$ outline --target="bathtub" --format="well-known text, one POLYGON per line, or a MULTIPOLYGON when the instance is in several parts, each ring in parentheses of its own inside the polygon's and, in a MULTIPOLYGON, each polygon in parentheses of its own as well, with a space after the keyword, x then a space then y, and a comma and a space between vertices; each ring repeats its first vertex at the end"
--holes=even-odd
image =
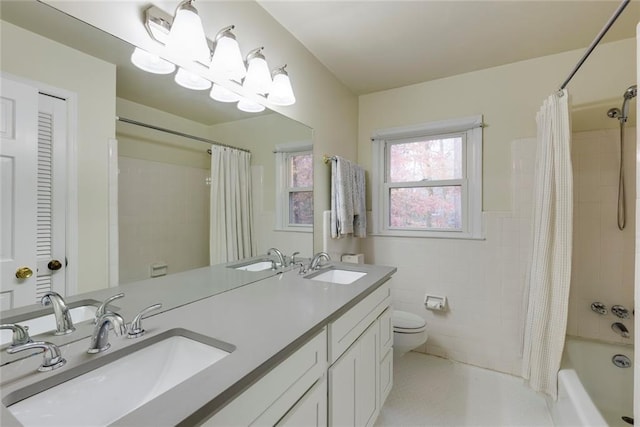
POLYGON ((617 368, 611 360, 614 355, 622 354, 628 357, 633 363, 634 357, 633 347, 609 344, 567 336, 561 369, 558 375, 558 401, 548 398, 547 405, 556 426, 596 426, 631 427, 628 423, 622 420, 622 416, 633 417, 633 366, 629 368, 617 368))

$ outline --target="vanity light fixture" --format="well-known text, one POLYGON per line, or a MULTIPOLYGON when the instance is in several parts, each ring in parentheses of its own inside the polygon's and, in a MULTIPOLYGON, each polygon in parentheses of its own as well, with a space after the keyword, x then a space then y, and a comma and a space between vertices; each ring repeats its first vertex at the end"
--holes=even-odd
POLYGON ((188 59, 200 62, 204 64, 208 63, 211 54, 204 31, 201 20, 196 9, 192 4, 194 0, 184 0, 178 5, 165 46, 173 55, 182 56, 188 59))
POLYGON ((254 113, 261 112, 265 110, 265 106, 256 102, 245 97, 242 97, 238 103, 237 108, 242 111, 247 112, 254 113))
POLYGON ((222 102, 237 102, 240 110, 250 112, 262 112, 267 102, 276 106, 287 106, 296 103, 288 73, 283 66, 270 72, 261 48, 252 50, 246 57, 246 65, 235 36, 232 31, 235 27, 231 25, 220 30, 215 37, 215 43, 207 39, 197 10, 193 5, 196 0, 181 0, 173 16, 156 6, 150 6, 145 11, 144 24, 151 38, 165 49, 166 55, 161 53, 163 48, 149 49, 153 52, 159 52, 162 57, 176 59, 169 62, 160 57, 137 48, 132 55, 131 60, 137 67, 149 72, 161 74, 168 74, 175 70, 177 64, 184 64, 189 70, 179 67, 174 80, 183 87, 194 90, 205 90, 211 88, 209 95, 212 99, 222 102), (193 61, 200 64, 187 65, 184 60, 193 61))
POLYGON ((213 86, 210 92, 210 97, 215 100, 221 102, 237 102, 241 100, 241 96, 226 88, 218 84, 214 83, 213 82, 213 86))
POLYGON ((131 62, 137 67, 145 71, 156 74, 169 74, 175 71, 176 66, 170 62, 163 59, 156 55, 136 47, 131 56, 131 62))
POLYGON ((271 73, 270 72, 265 58, 261 51, 265 48, 264 47, 260 47, 249 52, 246 57, 247 69, 247 73, 243 83, 243 88, 251 93, 254 93, 264 95, 269 92, 272 85, 271 73))
POLYGON ((185 88, 193 90, 206 90, 210 88, 212 84, 209 80, 205 79, 194 73, 181 67, 179 67, 174 79, 176 83, 185 88))
POLYGON ((293 105, 296 101, 292 88, 288 73, 285 69, 287 65, 285 65, 272 71, 273 83, 268 95, 267 99, 271 104, 279 106, 286 106, 293 105))
POLYGON ((246 75, 246 70, 235 35, 231 31, 236 27, 232 25, 221 30, 216 34, 214 51, 210 65, 210 69, 214 75, 226 79, 241 82, 242 78, 246 75))

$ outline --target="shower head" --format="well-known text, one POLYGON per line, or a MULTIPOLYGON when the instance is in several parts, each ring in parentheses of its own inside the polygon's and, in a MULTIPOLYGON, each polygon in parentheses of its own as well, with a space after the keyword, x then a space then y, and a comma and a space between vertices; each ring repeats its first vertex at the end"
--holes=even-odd
POLYGON ((621 107, 622 112, 619 118, 620 122, 626 122, 628 118, 629 101, 633 98, 637 96, 637 85, 631 85, 625 92, 623 96, 624 98, 622 108, 621 107))
POLYGON ((632 85, 626 90, 623 96, 625 100, 627 100, 633 98, 637 96, 637 85, 632 85))

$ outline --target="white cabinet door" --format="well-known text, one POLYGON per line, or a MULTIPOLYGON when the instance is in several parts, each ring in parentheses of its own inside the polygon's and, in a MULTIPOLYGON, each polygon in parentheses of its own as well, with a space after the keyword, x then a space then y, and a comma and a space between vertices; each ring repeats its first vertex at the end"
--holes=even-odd
POLYGON ((377 402, 377 389, 379 370, 378 354, 379 336, 379 327, 377 319, 339 359, 329 370, 329 426, 370 426, 374 423, 379 410, 377 402))
POLYGON ((322 427, 327 425, 327 383, 324 375, 278 423, 277 426, 282 427, 322 427))

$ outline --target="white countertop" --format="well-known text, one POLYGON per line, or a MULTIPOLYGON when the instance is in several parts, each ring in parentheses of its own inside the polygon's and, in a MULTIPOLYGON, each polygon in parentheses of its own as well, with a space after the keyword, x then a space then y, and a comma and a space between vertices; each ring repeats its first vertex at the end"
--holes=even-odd
MULTIPOLYGON (((367 272, 366 276, 348 285, 342 285, 309 280, 299 276, 295 270, 269 277, 262 280, 183 305, 144 320, 146 335, 139 339, 131 340, 111 334, 110 340, 112 347, 106 352, 95 355, 87 355, 88 338, 62 346, 61 351, 68 362, 64 367, 49 373, 40 373, 35 370, 41 361, 41 354, 1 367, 0 372, 3 399, 9 393, 50 376, 57 375, 82 363, 108 354, 173 328, 182 328, 235 345, 236 349, 230 355, 117 421, 114 425, 191 425, 203 421, 230 401, 287 357, 330 322, 338 317, 378 287, 396 271, 393 267, 331 263, 341 268, 367 272)), ((143 307, 178 294, 191 293, 190 288, 211 279, 211 273, 220 269, 213 267, 191 271, 189 281, 180 275, 180 282, 161 292, 148 291, 136 297, 143 307)), ((2 426, 20 425, 3 405, 0 409, 2 426)), ((135 284, 120 286, 129 297, 135 284)), ((116 293, 112 287, 106 294, 116 293)), ((172 276, 165 276, 168 282, 172 276)))

